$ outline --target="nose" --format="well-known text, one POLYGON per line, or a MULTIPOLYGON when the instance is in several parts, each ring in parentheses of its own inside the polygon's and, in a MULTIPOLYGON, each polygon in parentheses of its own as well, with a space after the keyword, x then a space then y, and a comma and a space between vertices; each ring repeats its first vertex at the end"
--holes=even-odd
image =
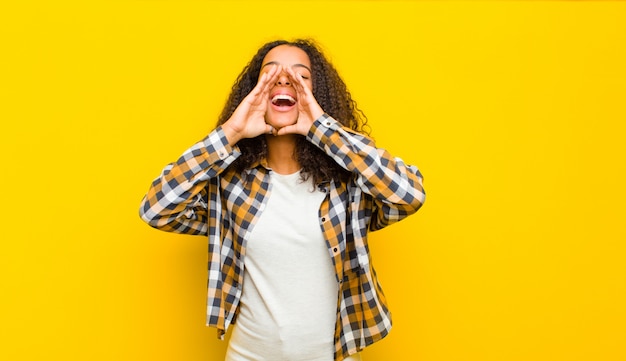
POLYGON ((288 86, 291 84, 288 74, 284 71, 282 71, 279 75, 276 81, 276 85, 283 86, 288 86))

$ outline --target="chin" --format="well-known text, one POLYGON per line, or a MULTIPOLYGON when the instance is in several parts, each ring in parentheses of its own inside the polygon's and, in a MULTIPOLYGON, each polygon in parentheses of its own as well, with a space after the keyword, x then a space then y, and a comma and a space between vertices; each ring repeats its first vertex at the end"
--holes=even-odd
POLYGON ((292 125, 297 122, 298 115, 297 113, 293 114, 291 113, 267 114, 266 117, 266 122, 274 127, 274 128, 279 129, 285 126, 292 125))

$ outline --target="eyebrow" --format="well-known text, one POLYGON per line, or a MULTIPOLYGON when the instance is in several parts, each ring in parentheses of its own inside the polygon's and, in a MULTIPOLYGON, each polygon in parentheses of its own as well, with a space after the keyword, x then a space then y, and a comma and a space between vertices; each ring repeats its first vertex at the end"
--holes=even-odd
MULTIPOLYGON (((294 67, 301 67, 307 69, 310 73, 311 71, 311 69, 307 66, 303 64, 298 63, 291 65, 294 67)), ((279 62, 275 61, 271 61, 263 65, 261 69, 268 65, 281 65, 279 62)))

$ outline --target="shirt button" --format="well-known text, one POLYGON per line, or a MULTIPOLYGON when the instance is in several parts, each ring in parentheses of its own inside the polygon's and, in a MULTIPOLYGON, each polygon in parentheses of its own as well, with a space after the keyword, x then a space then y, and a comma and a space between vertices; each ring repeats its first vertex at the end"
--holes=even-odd
POLYGON ((326 218, 324 217, 322 217, 321 220, 323 222, 325 222, 326 218))
POLYGON ((327 121, 324 122, 324 124, 328 127, 332 126, 331 125, 331 122, 327 120, 327 121))
POLYGON ((334 249, 333 247, 333 252, 337 252, 338 250, 338 249, 336 246, 334 249))

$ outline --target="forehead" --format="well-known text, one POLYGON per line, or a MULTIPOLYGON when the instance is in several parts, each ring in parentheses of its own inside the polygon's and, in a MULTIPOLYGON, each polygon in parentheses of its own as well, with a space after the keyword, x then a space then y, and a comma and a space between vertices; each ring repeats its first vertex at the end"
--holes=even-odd
POLYGON ((284 44, 275 47, 269 51, 266 55, 263 60, 263 65, 271 62, 290 66, 297 64, 306 65, 304 66, 310 67, 310 60, 307 54, 301 49, 295 46, 288 45, 284 44))

